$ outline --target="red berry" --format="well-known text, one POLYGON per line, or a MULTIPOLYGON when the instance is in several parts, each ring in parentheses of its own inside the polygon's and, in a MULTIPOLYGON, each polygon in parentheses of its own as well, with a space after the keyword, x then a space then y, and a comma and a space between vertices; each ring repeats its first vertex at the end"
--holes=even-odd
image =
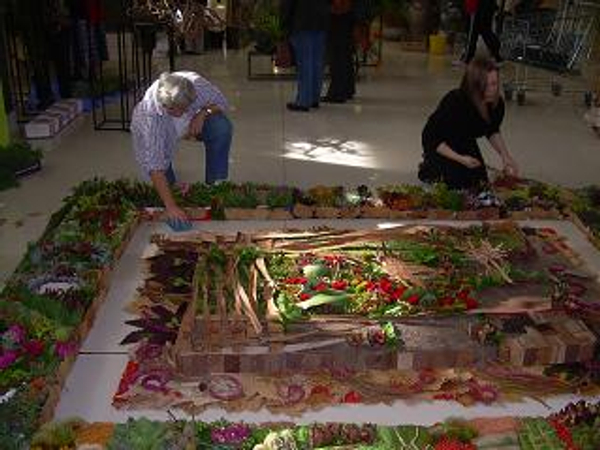
POLYGON ((415 294, 410 296, 405 300, 410 304, 413 305, 418 305, 420 298, 418 295, 415 294))

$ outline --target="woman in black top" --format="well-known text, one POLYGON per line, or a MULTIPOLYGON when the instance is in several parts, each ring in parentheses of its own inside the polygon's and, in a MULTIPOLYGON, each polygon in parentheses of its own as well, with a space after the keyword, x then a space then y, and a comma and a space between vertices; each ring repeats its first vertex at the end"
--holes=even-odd
POLYGON ((489 59, 476 58, 468 65, 460 88, 449 92, 441 101, 436 110, 429 118, 422 134, 423 155, 424 159, 419 168, 419 180, 430 183, 443 182, 453 189, 475 189, 480 188, 489 182, 483 158, 476 139, 485 135, 502 160, 507 175, 517 176, 518 168, 507 148, 499 129, 505 113, 504 102, 499 93, 499 75, 497 65, 489 59))

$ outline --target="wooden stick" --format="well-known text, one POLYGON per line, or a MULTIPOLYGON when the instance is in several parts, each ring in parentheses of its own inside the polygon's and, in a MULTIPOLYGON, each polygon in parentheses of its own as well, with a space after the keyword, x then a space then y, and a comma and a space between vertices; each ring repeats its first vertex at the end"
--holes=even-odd
POLYGON ((250 300, 255 310, 259 309, 258 308, 257 285, 258 287, 258 272, 254 264, 250 268, 250 275, 249 292, 250 300))
POLYGON ((245 310, 248 317, 257 334, 262 334, 263 328, 253 308, 249 298, 242 285, 238 281, 237 286, 237 290, 242 301, 242 305, 245 310))

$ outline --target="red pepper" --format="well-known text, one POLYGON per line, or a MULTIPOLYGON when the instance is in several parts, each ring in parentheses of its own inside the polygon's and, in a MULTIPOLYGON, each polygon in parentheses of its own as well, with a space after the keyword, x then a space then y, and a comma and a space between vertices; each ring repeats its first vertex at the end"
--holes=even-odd
POLYGON ((332 288, 336 290, 346 290, 347 286, 347 282, 344 280, 335 280, 331 285, 332 288))
POLYGON ((392 300, 399 300, 404 294, 406 290, 406 288, 402 286, 398 287, 391 293, 392 300))
POLYGON ((465 303, 467 310, 475 309, 478 308, 479 305, 477 300, 471 297, 469 297, 465 299, 465 303))
POLYGON ((328 287, 326 283, 324 282, 320 282, 313 288, 314 290, 320 292, 320 291, 324 291, 328 287))
POLYGON ((354 404, 359 403, 362 401, 362 397, 359 392, 358 394, 356 391, 350 391, 344 396, 343 401, 343 403, 349 403, 354 404))
POLYGON ((369 291, 373 291, 378 286, 372 281, 368 281, 365 286, 366 290, 369 291))
POLYGON ((420 298, 418 295, 415 294, 410 296, 405 300, 410 304, 413 305, 418 305, 420 298))

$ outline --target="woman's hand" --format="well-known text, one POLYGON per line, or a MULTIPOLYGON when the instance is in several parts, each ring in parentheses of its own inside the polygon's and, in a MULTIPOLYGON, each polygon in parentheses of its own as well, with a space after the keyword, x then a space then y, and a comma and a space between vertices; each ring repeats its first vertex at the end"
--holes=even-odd
POLYGON ((473 157, 466 155, 461 155, 459 160, 458 162, 466 167, 470 169, 474 169, 480 167, 482 165, 481 161, 473 157))

